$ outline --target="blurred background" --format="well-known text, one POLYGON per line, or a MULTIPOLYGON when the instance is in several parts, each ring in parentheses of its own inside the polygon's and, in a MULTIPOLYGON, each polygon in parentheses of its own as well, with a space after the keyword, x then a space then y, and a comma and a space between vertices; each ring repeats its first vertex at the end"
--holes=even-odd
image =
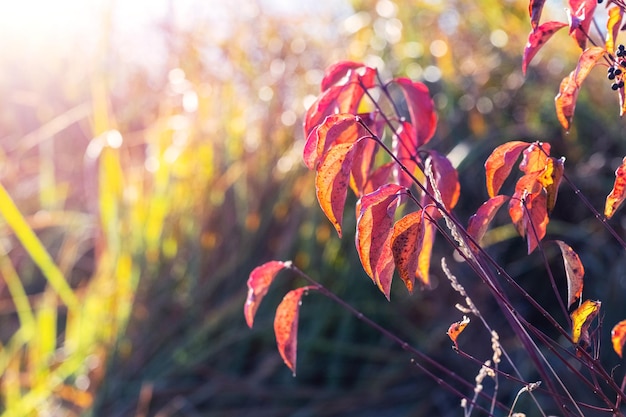
MULTIPOLYGON (((482 165, 493 147, 510 140, 549 141, 555 156, 567 156, 566 172, 600 212, 611 188, 614 171, 626 151, 617 98, 601 70, 594 70, 581 93, 572 130, 565 135, 557 124, 553 102, 561 79, 573 69, 579 51, 562 30, 534 60, 525 78, 521 72, 521 57, 530 27, 526 1, 506 0, 323 0, 294 2, 284 0, 26 1, 3 4, 0 25, 0 409, 4 416, 459 416, 459 401, 411 364, 411 356, 318 294, 305 297, 301 311, 297 378, 293 377, 276 352, 272 324, 274 309, 286 291, 302 283, 285 274, 279 276, 259 310, 253 331, 246 327, 242 311, 249 271, 264 261, 289 259, 358 309, 473 383, 479 366, 456 356, 444 331, 461 316, 453 306, 460 301, 438 269, 440 256, 446 256, 452 269, 501 333, 502 341, 531 381, 535 377, 515 338, 508 333, 476 277, 452 260, 451 249, 439 238, 433 256, 434 289, 409 295, 396 281, 389 304, 361 269, 350 232, 340 241, 316 204, 312 174, 302 165, 302 116, 317 94, 325 67, 346 58, 377 67, 384 77, 405 76, 428 84, 439 112, 438 131, 430 145, 447 154, 459 170, 463 190, 456 215, 465 222, 486 198, 482 165)), ((567 186, 563 184, 547 237, 564 239, 580 254, 587 271, 586 297, 603 300, 605 332, 626 313, 618 307, 626 284, 624 254, 567 186)), ((529 291, 548 307, 556 306, 540 254, 525 255, 526 246, 502 213, 486 241, 492 254, 529 291)), ((492 356, 489 335, 478 330, 459 345, 482 361, 492 356)), ((566 291, 563 267, 554 244, 545 248, 563 295, 566 291)), ((547 4, 543 19, 567 20, 560 0, 547 4)), ((510 406, 520 386, 501 384, 497 399, 510 406)), ((610 223, 623 235, 626 218, 618 214, 610 223)), ((606 342, 607 370, 619 363, 606 342)), ((520 300, 519 310, 541 324, 541 319, 520 300)), ((521 397, 519 410, 534 414, 532 403, 521 397)), ((348 207, 345 230, 353 230, 355 221, 348 207)))

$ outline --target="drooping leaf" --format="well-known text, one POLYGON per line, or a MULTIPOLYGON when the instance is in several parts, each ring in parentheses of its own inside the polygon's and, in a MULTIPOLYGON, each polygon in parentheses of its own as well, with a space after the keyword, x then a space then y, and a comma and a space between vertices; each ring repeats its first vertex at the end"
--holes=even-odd
POLYGON ((547 211, 547 201, 546 192, 536 180, 536 175, 530 174, 522 177, 518 180, 515 193, 511 199, 509 205, 509 213, 512 221, 518 231, 522 237, 526 236, 528 247, 528 254, 532 253, 540 241, 545 237, 547 226, 549 219, 547 211))
POLYGON ((604 214, 607 219, 610 219, 615 213, 621 205, 626 197, 626 157, 624 157, 620 166, 615 170, 615 179, 612 191, 606 198, 604 214))
POLYGON ((292 290, 286 294, 276 310, 274 325, 274 329, 279 352, 285 363, 292 370, 294 377, 296 374, 297 339, 299 311, 303 294, 311 290, 317 289, 313 285, 292 290))
POLYGON ((559 88, 559 92, 555 98, 555 104, 557 117, 562 127, 567 131, 569 131, 574 112, 579 91, 579 87, 575 81, 575 71, 572 71, 569 75, 562 80, 559 88))
POLYGON ((420 82, 415 82, 407 78, 397 78, 393 80, 400 88, 405 98, 411 121, 415 134, 415 139, 416 149, 427 143, 435 133, 437 121, 437 116, 434 108, 434 104, 427 86, 420 82))
POLYGON ((372 189, 368 189, 368 184, 372 183, 373 169, 376 155, 380 147, 380 146, 374 139, 368 138, 365 140, 361 140, 356 146, 355 155, 351 171, 350 186, 357 197, 360 197, 365 194, 372 191, 372 189))
POLYGON ((572 321, 572 339, 574 343, 578 343, 581 339, 589 344, 589 337, 588 330, 591 323, 599 311, 601 305, 601 301, 587 300, 582 303, 583 304, 570 314, 572 321))
POLYGON ((618 355, 621 359, 623 352, 623 347, 626 341, 626 320, 622 320, 614 326, 611 332, 611 338, 614 350, 618 355))
POLYGON ((609 17, 607 21, 607 32, 605 44, 606 51, 614 51, 615 47, 615 41, 619 32, 623 16, 623 9, 620 7, 611 7, 608 11, 609 17))
POLYGON ((535 142, 524 150, 522 154, 523 156, 519 166, 519 169, 526 174, 537 174, 545 170, 548 158, 549 158, 551 147, 549 143, 535 142))
POLYGON ((335 228, 340 238, 342 235, 342 219, 350 178, 351 168, 355 153, 355 143, 340 143, 334 145, 326 152, 317 168, 315 181, 316 185, 316 193, 320 207, 335 228))
POLYGON ((618 90, 618 94, 620 106, 620 116, 623 116, 626 111, 626 97, 625 88, 621 86, 618 90))
POLYGON ((366 66, 362 63, 351 61, 340 61, 334 64, 333 64, 326 69, 324 76, 321 83, 321 92, 325 91, 335 85, 341 82, 339 81, 345 80, 343 84, 346 82, 349 77, 349 74, 356 70, 360 68, 364 68, 366 66))
POLYGON ((418 268, 419 254, 421 250, 424 233, 422 218, 423 215, 421 210, 407 214, 394 224, 391 240, 391 247, 396 268, 401 278, 408 289, 409 293, 413 292, 416 274, 418 268))
POLYGON ((498 195, 491 198, 481 205, 475 214, 470 217, 467 229, 468 234, 480 245, 482 239, 495 215, 498 210, 505 202, 509 200, 509 197, 505 195, 498 195))
POLYGON ((580 56, 575 71, 575 75, 574 79, 579 88, 583 82, 597 63, 599 59, 603 57, 606 51, 603 47, 590 47, 583 52, 580 56))
POLYGON ((252 329, 255 315, 262 300, 268 292, 269 287, 277 274, 282 270, 290 266, 292 262, 271 261, 255 268, 250 274, 247 283, 248 289, 248 293, 244 309, 244 315, 248 326, 252 329))
POLYGON ((597 0, 569 0, 568 18, 570 29, 570 35, 573 35, 579 46, 583 50, 585 49, 588 36, 590 35, 589 29, 594 17, 593 15, 597 4, 597 0))
POLYGON ((527 43, 524 50, 522 65, 522 70, 525 75, 528 66, 534 57, 544 44, 559 30, 568 25, 564 23, 556 21, 549 21, 537 27, 533 27, 533 30, 530 32, 527 43))
POLYGON ((532 25, 533 30, 536 29, 539 23, 542 12, 544 6, 545 0, 530 0, 528 9, 531 22, 531 27, 532 25))
POLYGON ((458 336, 462 333, 468 324, 469 324, 470 320, 467 316, 464 316, 462 320, 452 323, 447 331, 447 334, 451 340, 454 344, 455 348, 458 349, 458 344, 457 340, 458 336))
POLYGON ((339 114, 331 115, 325 118, 324 122, 315 127, 311 132, 305 144, 303 152, 303 158, 306 166, 310 169, 315 169, 319 161, 331 146, 336 143, 347 143, 354 142, 359 138, 365 136, 367 132, 363 128, 357 121, 357 115, 343 113, 339 114))
POLYGON ((568 308, 582 295, 583 286, 584 268, 577 253, 568 245, 564 241, 558 240, 555 242, 558 244, 562 254, 566 273, 568 292, 568 308))
POLYGON ((496 147, 487 159, 485 163, 486 181, 486 185, 489 197, 494 197, 499 191, 504 182, 509 175, 516 161, 523 150, 527 148, 530 144, 526 142, 518 141, 512 141, 496 147))
POLYGON ((359 257, 364 270, 383 293, 389 299, 391 280, 389 273, 389 263, 393 268, 393 256, 389 242, 393 229, 394 214, 397 207, 396 200, 402 192, 407 191, 404 187, 394 184, 385 184, 373 192, 365 195, 358 201, 359 213, 355 241, 359 257))
MULTIPOLYGON (((441 197, 441 201, 448 211, 455 207, 458 201, 460 194, 460 185, 457 172, 447 157, 434 150, 428 152, 429 156, 425 162, 425 168, 426 172, 431 171, 438 191, 441 197)), ((433 218, 439 218, 441 213, 434 207, 428 207, 427 209, 433 218)), ((435 195, 435 191, 430 180, 426 182, 428 194, 435 195)), ((425 195, 422 201, 424 207, 429 206, 433 203, 429 196, 425 195)))
MULTIPOLYGON (((418 164, 421 160, 418 149, 419 145, 413 125, 406 121, 402 121, 393 137, 392 146, 392 151, 396 156, 402 165, 404 165, 416 178, 421 171, 418 164)), ((408 188, 412 186, 414 181, 406 172, 396 165, 394 172, 395 179, 398 184, 408 188)))
POLYGON ((551 213, 555 206, 557 197, 558 189, 563 176, 565 157, 558 158, 550 157, 547 161, 545 170, 539 175, 537 179, 541 185, 545 188, 547 195, 547 205, 548 213, 551 213))

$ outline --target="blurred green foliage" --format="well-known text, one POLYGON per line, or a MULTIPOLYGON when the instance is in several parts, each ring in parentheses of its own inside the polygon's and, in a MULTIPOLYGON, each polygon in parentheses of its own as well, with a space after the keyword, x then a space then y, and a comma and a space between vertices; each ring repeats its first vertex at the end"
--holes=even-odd
MULTIPOLYGON (((458 218, 468 218, 486 197, 481 165, 492 148, 507 140, 545 140, 553 143, 553 153, 568 157, 567 172, 598 208, 609 190, 617 156, 626 152, 613 96, 601 76, 591 77, 584 89, 570 135, 560 132, 553 109, 553 97, 576 57, 565 34, 543 50, 525 79, 521 73, 521 54, 529 29, 525 1, 356 0, 333 12, 268 12, 265 2, 239 0, 221 8, 221 19, 179 26, 165 19, 150 46, 164 51, 163 69, 129 59, 114 42, 113 5, 103 17, 101 40, 84 62, 66 52, 42 57, 3 54, 0 82, 0 209, 3 219, 0 228, 0 410, 3 416, 42 415, 171 416, 175 415, 256 416, 319 415, 459 415, 457 403, 414 369, 405 354, 321 297, 306 297, 301 313, 298 378, 293 379, 276 354, 271 327, 272 311, 286 290, 294 285, 287 277, 279 280, 260 309, 254 331, 247 330, 241 312, 247 276, 254 266, 270 259, 291 259, 349 302, 471 380, 477 371, 450 352, 444 330, 459 317, 454 309, 455 295, 434 270, 435 290, 409 296, 397 285, 388 304, 360 269, 350 234, 339 240, 315 203, 313 177, 301 164, 301 116, 316 93, 325 67, 340 59, 360 60, 379 68, 385 76, 405 75, 428 83, 440 113, 434 146, 450 155, 463 179, 458 218)), ((592 288, 590 294, 611 303, 626 283, 623 256, 567 188, 559 198, 549 234, 566 237, 578 251, 591 277, 611 276, 610 283, 592 288)), ((540 298, 546 283, 535 278, 541 261, 525 257, 523 241, 502 227, 491 234, 494 254, 540 298)), ((434 257, 451 255, 445 244, 438 244, 434 257)), ((354 228, 354 216, 346 213, 346 231, 354 228)), ((475 347, 477 357, 489 350, 488 343, 475 347)))

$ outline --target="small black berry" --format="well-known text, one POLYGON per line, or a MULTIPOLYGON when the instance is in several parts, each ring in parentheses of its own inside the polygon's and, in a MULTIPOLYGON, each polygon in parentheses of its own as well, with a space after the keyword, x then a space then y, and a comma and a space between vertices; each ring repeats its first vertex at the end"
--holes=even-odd
POLYGON ((614 73, 610 73, 608 76, 609 81, 610 80, 614 80, 615 79, 615 75, 614 73))
POLYGON ((622 74, 622 70, 618 68, 618 70, 617 68, 614 72, 614 74, 617 76, 621 74, 622 74))
POLYGON ((618 47, 618 48, 620 51, 624 51, 626 48, 623 44, 619 44, 618 47))
POLYGON ((624 86, 624 81, 620 81, 618 84, 618 88, 623 88, 624 86))

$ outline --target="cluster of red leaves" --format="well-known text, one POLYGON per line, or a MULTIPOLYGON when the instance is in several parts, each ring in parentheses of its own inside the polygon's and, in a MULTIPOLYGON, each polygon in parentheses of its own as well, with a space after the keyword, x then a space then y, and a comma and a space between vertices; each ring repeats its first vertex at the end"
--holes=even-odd
MULTIPOLYGON (((429 271, 437 221, 457 204, 460 192, 458 174, 448 159, 436 151, 422 147, 433 138, 437 119, 431 97, 425 85, 405 78, 396 78, 383 85, 376 70, 356 62, 340 62, 327 70, 321 84, 321 94, 307 112, 304 123, 306 141, 303 152, 304 165, 315 171, 316 193, 320 207, 341 237, 343 218, 348 188, 357 196, 356 211, 357 222, 355 243, 363 269, 388 300, 395 270, 410 293, 417 283, 424 288, 430 285, 429 271), (377 88, 379 97, 387 97, 391 110, 385 111, 372 93, 377 88), (394 101, 394 92, 403 101, 400 107, 394 101), (407 108, 406 115, 400 114, 398 108, 407 108), (379 155, 383 150, 388 156, 387 161, 379 155), (368 113, 359 112, 364 108, 374 109, 368 113)), ((550 147, 547 143, 512 141, 497 147, 488 158, 485 164, 487 190, 490 197, 470 219, 467 232, 473 242, 480 242, 499 208, 507 201, 511 220, 522 237, 526 237, 529 254, 545 236, 550 214, 555 205, 564 169, 564 159, 550 156, 550 147), (520 174, 512 195, 498 194, 519 158, 520 174)), ((305 286, 288 292, 276 310, 274 328, 279 351, 286 364, 295 374, 298 314, 302 296, 317 286, 305 286)), ((293 268, 290 262, 272 261, 253 269, 248 281, 248 296, 243 310, 247 323, 251 328, 260 303, 279 271, 293 268)), ((584 269, 576 252, 564 242, 557 241, 562 253, 568 284, 568 308, 582 296, 584 269)), ((601 303, 588 300, 572 313, 573 341, 588 340, 588 328, 601 303)), ((618 169, 614 190, 607 200, 607 208, 612 214, 623 200, 626 187, 626 165, 618 169)), ((626 324, 614 328, 613 344, 621 348, 626 338, 626 324)), ((454 343, 469 321, 465 319, 452 325, 448 332, 454 343)), ((540 9, 535 8, 533 19, 538 21, 540 9)))
MULTIPOLYGON (((541 15, 545 0, 530 0, 529 5, 529 14, 532 28, 524 52, 522 67, 524 74, 530 62, 537 53, 555 33, 564 27, 569 27, 569 33, 574 39, 582 51, 575 69, 561 81, 559 92, 555 98, 556 111, 558 119, 564 129, 569 130, 573 116, 579 92, 583 82, 593 67, 601 63, 601 58, 604 58, 605 65, 612 65, 617 62, 615 54, 615 41, 621 25, 624 11, 621 5, 615 2, 607 2, 609 17, 607 21, 607 34, 603 46, 594 46, 587 48, 587 41, 590 36, 589 30, 598 4, 597 0, 568 0, 568 23, 556 21, 551 21, 539 24, 541 15)), ((626 104, 624 86, 618 88, 620 103, 620 116, 626 111, 626 104)))

